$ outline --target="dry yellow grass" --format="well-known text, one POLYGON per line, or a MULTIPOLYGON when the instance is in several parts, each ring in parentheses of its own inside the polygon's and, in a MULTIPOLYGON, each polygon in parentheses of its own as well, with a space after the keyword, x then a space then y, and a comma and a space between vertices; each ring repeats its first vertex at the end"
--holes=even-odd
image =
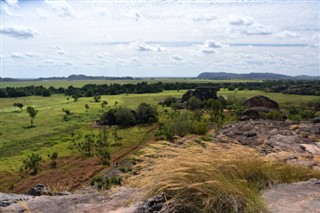
POLYGON ((308 179, 312 177, 316 177, 320 178, 320 174, 309 169, 286 165, 263 159, 254 149, 235 144, 207 143, 205 147, 190 143, 186 143, 181 146, 164 142, 160 144, 154 144, 144 149, 141 158, 144 161, 137 166, 139 174, 128 179, 130 185, 143 188, 147 193, 148 197, 164 192, 168 199, 167 204, 170 212, 260 212, 265 207, 260 197, 260 190, 272 184, 285 182, 286 183, 308 179))

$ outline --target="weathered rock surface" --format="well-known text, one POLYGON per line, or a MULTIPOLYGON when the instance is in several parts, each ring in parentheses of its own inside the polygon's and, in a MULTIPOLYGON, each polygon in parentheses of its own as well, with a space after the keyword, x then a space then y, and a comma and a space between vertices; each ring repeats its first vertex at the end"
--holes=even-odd
POLYGON ((37 185, 26 192, 27 195, 36 196, 40 196, 45 195, 52 196, 57 195, 55 196, 68 195, 72 193, 68 192, 56 192, 54 191, 42 184, 37 184, 37 185))
MULTIPOLYGON (((150 198, 145 202, 144 203, 142 207, 139 211, 144 213, 152 213, 157 212, 159 213, 164 212, 162 213, 167 212, 165 208, 165 203, 166 201, 164 193, 160 193, 162 194, 157 195, 152 198, 150 198)), ((138 213, 138 211, 136 212, 137 213, 138 213)))
POLYGON ((269 109, 275 109, 279 110, 279 104, 276 102, 265 96, 255 96, 251 98, 244 102, 244 107, 246 108, 250 108, 261 107, 269 109))
POLYGON ((255 148, 264 156, 277 159, 289 163, 313 167, 319 170, 320 166, 320 143, 316 141, 320 141, 320 124, 309 123, 305 122, 300 123, 295 121, 295 123, 283 121, 257 120, 250 120, 248 121, 242 121, 231 125, 225 126, 217 132, 217 141, 237 143, 255 148))
POLYGON ((262 118, 261 113, 267 113, 271 111, 275 111, 275 112, 280 115, 277 116, 277 120, 285 120, 286 116, 281 112, 279 108, 279 104, 276 102, 267 97, 263 96, 256 96, 251 98, 244 102, 244 106, 245 110, 242 113, 241 121, 242 120, 258 119, 262 118))
POLYGON ((316 213, 320 212, 320 180, 315 179, 311 179, 311 180, 304 182, 289 184, 281 184, 274 186, 270 189, 264 191, 262 196, 267 206, 266 212, 271 213, 316 213))
POLYGON ((1 193, 0 191, 0 207, 5 207, 18 202, 21 201, 26 201, 33 197, 32 196, 19 194, 13 194, 1 193))
POLYGON ((118 188, 111 191, 102 193, 98 192, 85 194, 76 194, 60 196, 36 196, 36 197, 24 195, 20 195, 0 194, 1 202, 9 199, 17 199, 17 201, 8 206, 4 207, 5 206, 0 207, 0 212, 35 212, 58 213, 77 213, 81 212, 102 213, 108 213, 112 212, 123 213, 130 213, 137 212, 139 208, 143 204, 136 200, 139 196, 136 189, 123 187, 118 188), (18 202, 20 198, 24 202, 18 202))

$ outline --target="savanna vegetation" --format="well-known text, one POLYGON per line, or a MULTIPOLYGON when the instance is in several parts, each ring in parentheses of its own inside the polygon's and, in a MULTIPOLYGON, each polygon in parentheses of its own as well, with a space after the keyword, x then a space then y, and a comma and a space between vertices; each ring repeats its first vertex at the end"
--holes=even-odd
MULTIPOLYGON (((241 114, 245 100, 256 95, 264 95, 278 102, 283 113, 291 120, 309 120, 320 115, 319 96, 294 95, 281 93, 274 93, 260 85, 274 85, 278 82, 251 82, 247 83, 237 82, 224 82, 219 84, 222 88, 218 93, 218 99, 201 100, 193 96, 184 104, 178 102, 187 89, 200 86, 196 83, 141 83, 137 84, 85 85, 80 88, 71 86, 58 88, 38 86, 9 89, 13 94, 18 91, 20 95, 15 95, 1 99, 1 108, 0 187, 1 191, 21 192, 34 183, 47 180, 49 185, 59 181, 62 187, 72 190, 89 181, 91 185, 103 190, 123 183, 123 179, 117 176, 113 177, 94 176, 101 170, 116 163, 122 157, 133 153, 138 146, 148 140, 165 140, 170 141, 190 135, 201 135, 205 139, 209 131, 238 120, 241 114), (239 88, 243 83, 245 88, 239 88), (58 176, 59 180, 52 177, 58 176)), ((307 169, 298 168, 277 163, 271 163, 249 155, 243 158, 231 157, 231 152, 219 152, 219 156, 211 150, 211 145, 201 142, 201 147, 188 149, 179 153, 177 158, 167 158, 166 165, 154 162, 155 167, 138 181, 146 181, 153 177, 159 177, 161 183, 151 186, 147 184, 150 196, 164 191, 168 197, 170 209, 182 212, 200 212, 218 207, 222 212, 231 211, 257 212, 264 208, 258 192, 270 184, 303 180, 312 177, 320 177, 319 174, 307 169), (171 172, 168 174, 159 172, 164 170, 171 172), (202 155, 193 155, 196 151, 202 155)), ((265 115, 273 119, 276 115, 265 115)), ((123 168, 124 174, 127 169, 123 168)), ((6 87, 5 92, 9 94, 6 87)))

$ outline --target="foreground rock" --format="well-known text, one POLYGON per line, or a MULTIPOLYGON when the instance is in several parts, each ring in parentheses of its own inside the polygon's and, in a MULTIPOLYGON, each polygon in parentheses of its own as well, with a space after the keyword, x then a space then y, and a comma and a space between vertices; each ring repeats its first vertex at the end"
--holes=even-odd
POLYGON ((13 204, 16 203, 23 201, 26 201, 33 197, 28 195, 15 194, 11 194, 1 193, 0 191, 0 208, 3 207, 5 207, 13 204))
POLYGON ((1 202, 5 201, 5 198, 13 198, 18 200, 10 205, 0 207, 0 212, 34 212, 57 213, 77 213, 81 212, 100 213, 128 213, 139 212, 139 207, 141 209, 142 203, 136 200, 140 196, 137 190, 132 188, 123 187, 119 187, 110 191, 101 193, 99 192, 84 194, 76 194, 60 196, 36 196, 36 197, 24 195, 16 195, 0 194, 1 202))
POLYGON ((26 192, 27 195, 36 196, 48 195, 49 196, 59 196, 72 194, 69 192, 56 192, 54 191, 42 184, 38 184, 33 188, 32 188, 26 192))
POLYGON ((315 213, 320 211, 320 180, 312 179, 309 181, 291 184, 283 184, 277 185, 263 192, 263 198, 267 204, 267 208, 266 212, 271 213, 296 213, 301 212, 315 213))

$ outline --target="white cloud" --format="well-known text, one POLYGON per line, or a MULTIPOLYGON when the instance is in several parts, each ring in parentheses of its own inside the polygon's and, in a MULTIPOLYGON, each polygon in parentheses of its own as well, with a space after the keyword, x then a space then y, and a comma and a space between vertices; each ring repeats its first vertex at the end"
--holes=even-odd
POLYGON ((212 54, 216 53, 216 48, 221 48, 226 46, 228 45, 226 45, 214 40, 207 40, 204 45, 202 49, 202 52, 205 54, 212 54))
POLYGON ((12 53, 11 53, 10 57, 13 58, 18 59, 33 58, 38 58, 42 57, 42 55, 38 53, 33 52, 29 52, 23 53, 14 52, 12 53))
POLYGON ((50 46, 51 49, 55 50, 58 55, 64 55, 68 53, 64 48, 58 45, 53 45, 55 46, 50 46))
POLYGON ((150 46, 143 42, 135 42, 130 44, 136 48, 136 50, 141 51, 152 51, 154 50, 153 47, 150 46))
POLYGON ((68 61, 63 64, 67 66, 72 66, 74 64, 72 62, 68 61))
POLYGON ((104 54, 98 53, 100 54, 96 54, 96 57, 102 59, 106 58, 105 57, 104 54))
POLYGON ((203 22, 208 22, 217 20, 217 17, 211 14, 205 14, 203 15, 198 15, 193 17, 192 20, 196 22, 205 21, 203 22))
POLYGON ((45 0, 45 1, 53 10, 57 12, 60 17, 62 17, 71 18, 75 16, 75 14, 74 9, 66 2, 68 1, 63 0, 57 1, 49 0, 45 0))
POLYGON ((202 49, 202 52, 205 54, 212 54, 216 53, 216 51, 212 49, 207 48, 203 48, 205 49, 202 49))
POLYGON ((184 60, 181 56, 175 55, 174 55, 170 57, 176 61, 180 61, 184 60))
POLYGON ((265 50, 264 55, 270 57, 271 58, 275 58, 276 57, 275 54, 272 53, 268 51, 266 51, 265 50))
POLYGON ((280 39, 296 38, 298 37, 298 34, 290 31, 283 31, 281 32, 280 32, 274 35, 276 37, 280 39))
POLYGON ((159 52, 166 51, 167 49, 160 46, 161 45, 152 46, 147 44, 143 42, 134 42, 129 44, 137 50, 142 52, 151 51, 159 52))
POLYGON ((29 28, 22 26, 9 26, 7 27, 1 27, 0 29, 0 33, 6 35, 19 39, 25 39, 32 38, 39 34, 38 32, 30 28, 29 28))
POLYGON ((11 56, 11 58, 16 58, 17 59, 22 58, 26 58, 26 56, 24 54, 20 53, 12 53, 11 56))
POLYGON ((134 12, 133 14, 133 18, 137 21, 139 21, 141 17, 141 16, 138 12, 134 12))
POLYGON ((249 26, 254 24, 254 22, 252 18, 248 17, 247 17, 231 16, 230 19, 230 23, 231 25, 242 26, 249 26))
POLYGON ((230 31, 233 33, 236 33, 246 35, 250 35, 248 36, 255 35, 269 35, 273 33, 272 28, 269 26, 264 25, 255 21, 253 18, 249 17, 242 17, 236 16, 232 16, 228 19, 230 19, 229 23, 232 27, 230 31))
POLYGON ((220 48, 224 46, 223 44, 217 41, 213 40, 208 40, 205 42, 205 46, 208 48, 220 48))
POLYGON ((98 13, 98 15, 102 17, 106 17, 108 15, 108 11, 106 10, 99 10, 98 13))
POLYGON ((43 62, 46 64, 56 64, 57 62, 56 61, 52 59, 49 59, 43 62))

